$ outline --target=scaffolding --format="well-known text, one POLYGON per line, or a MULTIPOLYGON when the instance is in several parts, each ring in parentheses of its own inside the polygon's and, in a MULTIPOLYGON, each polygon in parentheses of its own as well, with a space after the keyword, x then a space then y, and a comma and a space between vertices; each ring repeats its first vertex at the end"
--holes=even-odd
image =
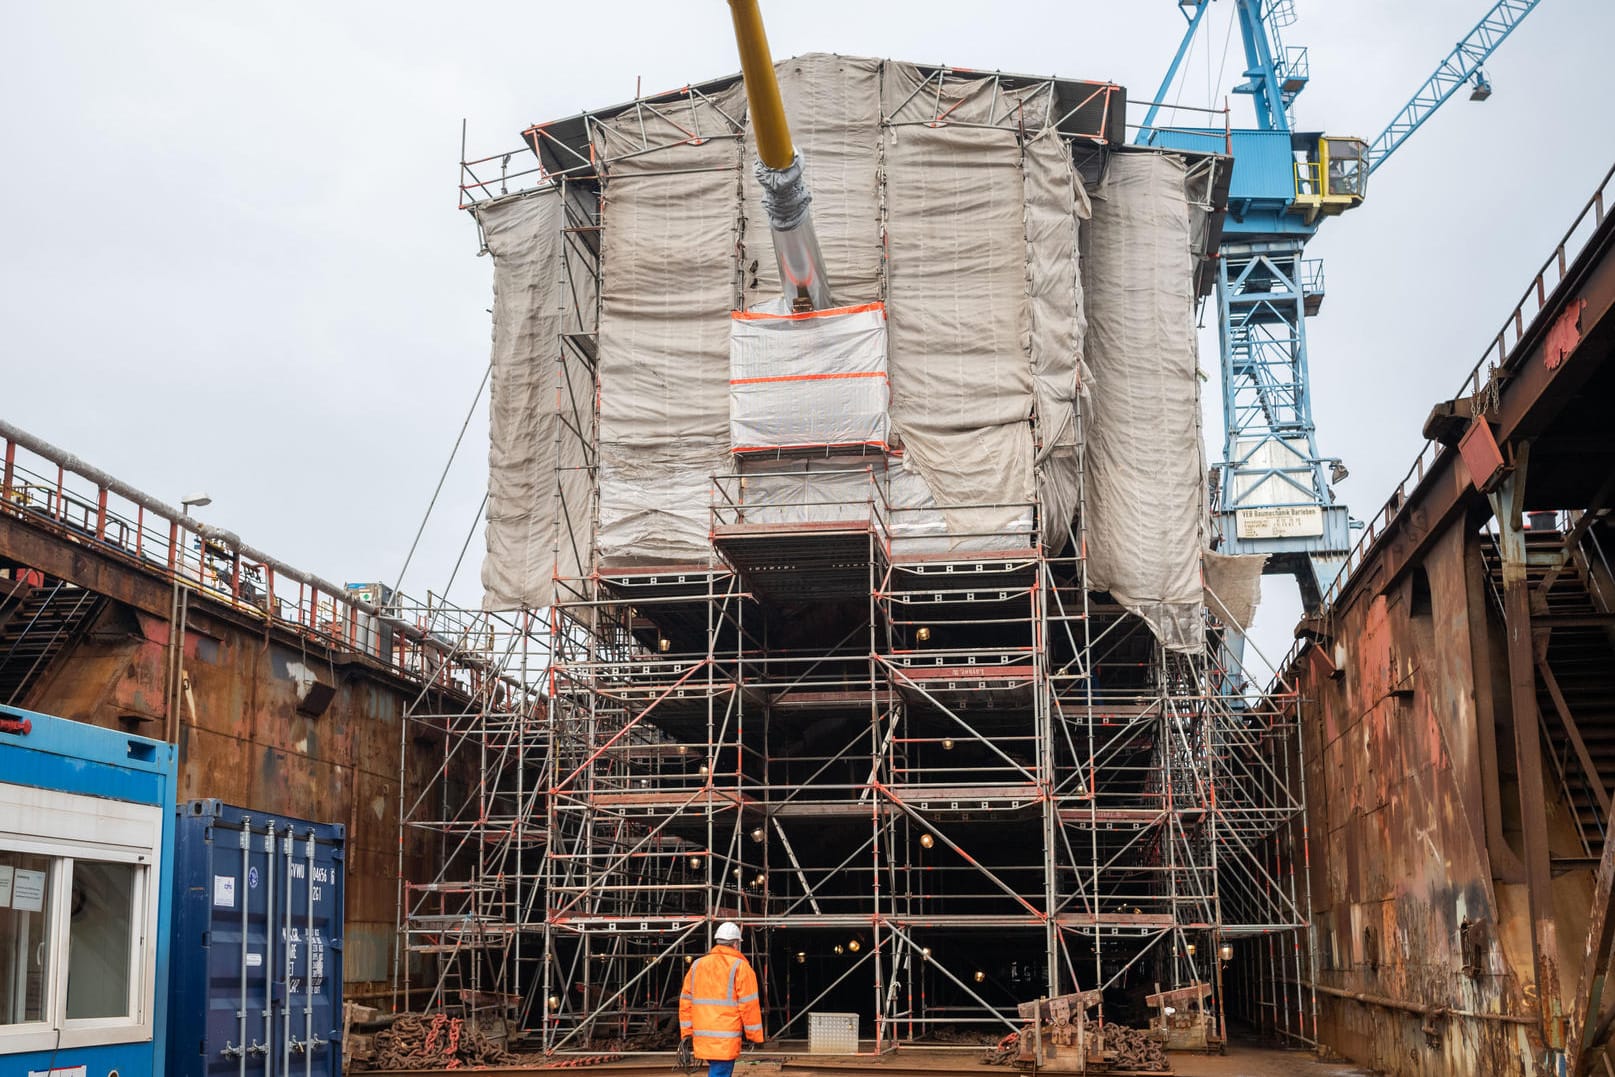
POLYGON ((513 966, 524 956, 522 924, 543 911, 535 900, 541 892, 545 782, 549 748, 545 682, 550 654, 547 627, 530 612, 507 615, 460 612, 452 626, 445 621, 434 634, 453 655, 475 655, 493 675, 477 679, 463 694, 451 695, 426 687, 417 695, 401 723, 399 789, 420 791, 401 805, 397 904, 398 944, 394 952, 394 1005, 437 1010, 447 1004, 497 1012, 510 1008, 507 992, 517 987, 513 966), (430 858, 406 859, 406 851, 425 847, 430 858))
POLYGON ((773 1036, 803 1035, 802 1014, 826 1007, 865 1014, 872 1051, 970 1025, 1015 1027, 1017 1002, 1078 989, 1106 989, 1115 1019, 1130 1019, 1129 999, 1157 983, 1219 982, 1223 943, 1279 992, 1264 1023, 1304 1030, 1311 1003, 1287 985, 1311 979, 1302 929, 1306 902, 1295 707, 1269 695, 1259 707, 1211 656, 1165 652, 1142 623, 1084 588, 1081 558, 1044 556, 1033 543, 959 554, 903 553, 874 487, 861 515, 808 530, 749 523, 738 504, 714 509, 714 541, 724 564, 604 571, 552 610, 542 650, 505 641, 504 664, 543 674, 531 696, 488 694, 475 712, 411 719, 443 734, 444 783, 438 822, 444 851, 439 878, 410 888, 409 950, 433 957, 431 1006, 489 1009, 538 1034, 546 1051, 654 1042, 666 1030, 686 960, 704 951, 716 921, 737 919, 757 953, 773 1036), (471 781, 450 780, 456 762, 473 761, 471 781))
MULTIPOLYGON (((585 500, 558 474, 573 563, 594 567, 557 581, 554 607, 526 613, 518 632, 487 636, 488 656, 526 690, 486 693, 462 714, 411 714, 402 754, 437 753, 443 795, 406 813, 404 825, 437 833, 443 853, 434 873, 401 887, 402 989, 508 1029, 544 1052, 670 1048, 682 975, 722 920, 738 921, 759 976, 769 1037, 803 1038, 810 1012, 859 1013, 862 1051, 880 1053, 909 1042, 990 1042, 1019 1027, 1018 1003, 1099 988, 1103 1019, 1143 1024, 1146 993, 1210 982, 1224 1011, 1225 974, 1279 990, 1245 1015, 1269 1028, 1310 1037, 1311 1005, 1294 985, 1310 981, 1301 764, 1293 698, 1257 693, 1214 617, 1202 652, 1167 651, 1144 623, 1086 585, 1081 491, 1073 540, 1050 552, 1034 527, 934 541, 885 495, 882 454, 872 453, 857 496, 806 493, 798 505, 748 505, 745 475, 713 476, 708 562, 604 568, 588 547, 598 516, 597 487, 585 500)), ((593 142, 590 115, 526 133, 544 168, 512 175, 508 155, 462 165, 466 200, 504 196, 516 175, 562 188, 566 329, 556 349, 562 386, 594 366, 599 315, 599 171, 609 163, 576 152, 593 142), (499 158, 500 182, 476 173, 499 158)), ((595 394, 559 391, 557 437, 576 439, 564 458, 594 467, 595 394)), ((652 119, 703 115, 700 86, 631 105, 652 119)), ((1073 98, 1069 84, 1006 78, 1005 100, 1073 98)), ((1038 504, 988 507, 1035 522, 1038 504)), ((1095 132, 1061 131, 1097 155, 1095 132)), ((699 138, 739 138, 737 123, 699 138)))

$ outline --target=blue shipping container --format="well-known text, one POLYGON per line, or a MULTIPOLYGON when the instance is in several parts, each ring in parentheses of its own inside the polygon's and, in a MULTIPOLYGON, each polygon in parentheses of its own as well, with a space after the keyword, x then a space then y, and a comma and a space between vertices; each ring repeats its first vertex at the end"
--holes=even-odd
POLYGON ((341 1065, 342 1003, 342 946, 345 862, 345 826, 318 824, 202 800, 180 805, 175 842, 175 921, 167 1075, 180 1077, 339 1077, 341 1065))
POLYGON ((0 705, 0 1073, 148 1077, 162 1073, 167 1023, 169 935, 175 784, 175 750, 167 743, 0 705))

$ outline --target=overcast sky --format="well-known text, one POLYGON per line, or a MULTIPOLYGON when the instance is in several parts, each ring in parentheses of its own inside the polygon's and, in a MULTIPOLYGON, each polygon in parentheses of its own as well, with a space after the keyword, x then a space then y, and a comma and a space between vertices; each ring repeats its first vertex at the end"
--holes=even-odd
MULTIPOLYGON (((637 77, 649 92, 726 74, 738 67, 723 1, 416 5, 395 4, 44 4, 2 0, 0 107, 0 415, 167 501, 204 489, 215 499, 203 517, 294 564, 338 581, 395 578, 487 362, 491 264, 477 257, 473 224, 455 206, 462 117, 473 157, 517 148, 523 126, 632 98, 637 77)), ((1365 207, 1324 227, 1312 250, 1325 258, 1329 297, 1309 328, 1319 445, 1352 468, 1340 492, 1360 517, 1376 511, 1413 458, 1430 404, 1450 396, 1615 157, 1608 46, 1615 38, 1615 5, 1606 0, 1545 0, 1487 66, 1497 93, 1484 105, 1456 98, 1375 175, 1365 207)), ((1152 97, 1184 24, 1172 0, 987 3, 764 0, 775 55, 828 51, 1122 82, 1135 100, 1152 97)), ((1312 84, 1296 106, 1300 126, 1372 138, 1488 5, 1487 0, 1302 0, 1287 43, 1310 47, 1312 84)), ((486 464, 485 420, 477 415, 405 589, 441 589, 475 520, 486 464)), ((1190 59, 1183 104, 1221 103, 1241 64, 1227 0, 1190 59)), ((1281 652, 1298 607, 1289 584, 1270 580, 1261 643, 1281 652)), ((454 592, 474 603, 479 536, 454 592)), ((1216 387, 1215 345, 1201 358, 1216 387)))

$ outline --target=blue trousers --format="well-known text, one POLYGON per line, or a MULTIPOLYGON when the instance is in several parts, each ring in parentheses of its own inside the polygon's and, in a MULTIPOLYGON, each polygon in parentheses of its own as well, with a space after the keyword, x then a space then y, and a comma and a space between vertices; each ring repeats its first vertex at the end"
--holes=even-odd
POLYGON ((735 1060, 710 1060, 709 1064, 708 1077, 732 1077, 735 1060))

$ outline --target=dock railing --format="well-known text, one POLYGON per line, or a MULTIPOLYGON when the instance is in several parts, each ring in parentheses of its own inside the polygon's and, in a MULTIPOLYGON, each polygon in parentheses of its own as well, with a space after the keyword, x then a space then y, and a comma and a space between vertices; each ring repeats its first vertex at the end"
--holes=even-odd
POLYGON ((474 695, 499 671, 483 668, 475 656, 487 650, 481 637, 515 629, 495 615, 464 609, 430 594, 424 603, 383 589, 380 603, 362 600, 349 589, 293 567, 244 543, 236 534, 199 521, 7 422, 0 421, 3 467, 0 477, 0 515, 10 516, 190 591, 191 595, 319 645, 364 656, 410 682, 474 695))

